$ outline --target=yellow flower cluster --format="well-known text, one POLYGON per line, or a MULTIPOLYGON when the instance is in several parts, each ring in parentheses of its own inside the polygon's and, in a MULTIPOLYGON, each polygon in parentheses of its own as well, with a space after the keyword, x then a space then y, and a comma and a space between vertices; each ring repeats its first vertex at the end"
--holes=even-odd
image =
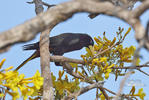
MULTIPOLYGON (((43 84, 43 79, 40 75, 39 71, 37 71, 33 77, 29 78, 25 78, 25 75, 24 74, 20 74, 16 71, 9 71, 14 67, 10 66, 12 67, 9 67, 5 69, 0 71, 0 87, 3 88, 3 92, 0 93, 0 96, 3 97, 7 95, 7 94, 11 95, 13 100, 15 100, 21 97, 23 97, 24 100, 28 98, 29 96, 33 96, 33 95, 33 94, 38 91, 43 84)), ((4 64, 5 59, 3 59, 0 64, 0 68, 2 68, 3 62, 4 64)), ((38 95, 34 95, 34 96, 36 96, 38 95)))
POLYGON ((137 94, 134 94, 139 96, 141 100, 144 100, 144 97, 147 95, 143 92, 143 88, 139 89, 139 90, 137 94))
MULTIPOLYGON (((123 96, 130 97, 131 98, 132 97, 136 97, 137 100, 139 99, 137 99, 137 97, 141 98, 139 100, 143 100, 145 99, 143 98, 147 95, 143 92, 143 88, 142 88, 137 91, 139 92, 135 94, 136 89, 135 86, 132 86, 132 89, 131 89, 129 94, 123 94, 123 96)), ((104 97, 103 93, 100 93, 99 98, 102 100, 106 100, 105 95, 104 97)), ((109 100, 113 99, 113 96, 112 96, 108 98, 112 98, 109 100)))
POLYGON ((143 88, 139 89, 138 93, 135 94, 135 89, 136 91, 135 86, 133 86, 129 94, 129 96, 136 96, 140 98, 142 100, 144 100, 144 97, 147 95, 143 92, 143 88))
MULTIPOLYGON (((106 75, 104 76, 107 80, 108 79, 110 72, 111 74, 112 69, 110 68, 114 67, 114 64, 109 65, 107 61, 107 57, 100 57, 102 58, 97 58, 92 60, 92 65, 91 66, 94 66, 95 64, 99 66, 100 66, 100 71, 101 71, 106 75), (105 66, 103 66, 104 63, 105 66)), ((94 67, 90 68, 92 69, 94 67)))
POLYGON ((64 78, 65 79, 61 78, 64 76, 64 71, 59 71, 59 76, 57 80, 56 81, 56 77, 52 74, 54 73, 51 74, 53 83, 53 87, 55 88, 55 92, 56 96, 55 94, 55 99, 58 100, 60 99, 67 94, 68 95, 80 89, 79 84, 80 83, 78 79, 75 79, 71 81, 68 80, 68 78, 67 73, 64 78))
MULTIPOLYGON (((123 37, 122 34, 122 33, 124 29, 119 28, 119 32, 117 32, 117 38, 115 37, 114 36, 113 40, 109 40, 105 35, 105 31, 103 34, 103 38, 102 38, 99 36, 94 38, 94 39, 96 42, 96 43, 93 47, 91 46, 88 48, 86 48, 86 52, 88 52, 84 55, 81 55, 81 56, 85 62, 85 63, 87 66, 89 71, 91 71, 93 73, 98 71, 99 74, 100 72, 100 76, 98 77, 96 77, 96 79, 100 78, 101 79, 106 78, 104 79, 108 79, 110 73, 114 73, 116 77, 120 75, 125 75, 121 73, 121 69, 115 69, 112 67, 116 67, 123 68, 125 63, 130 63, 132 62, 132 58, 134 53, 136 49, 134 46, 132 46, 124 48, 122 44, 121 44, 125 38, 128 33, 130 32, 131 28, 128 29, 124 35, 123 37)), ((139 63, 139 58, 136 63, 137 66, 139 63)))

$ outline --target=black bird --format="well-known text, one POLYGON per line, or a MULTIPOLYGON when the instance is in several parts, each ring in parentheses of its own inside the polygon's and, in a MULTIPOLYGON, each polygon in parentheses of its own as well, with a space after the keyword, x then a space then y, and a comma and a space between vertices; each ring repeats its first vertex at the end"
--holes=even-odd
MULTIPOLYGON (((80 33, 64 33, 59 35, 51 37, 50 38, 50 48, 49 46, 50 53, 52 53, 54 55, 63 55, 65 53, 78 50, 82 49, 84 47, 89 47, 89 45, 93 45, 92 46, 94 45, 94 41, 93 40, 88 34, 80 33)), ((40 57, 40 53, 39 42, 36 43, 30 44, 28 44, 23 46, 23 50, 36 50, 31 56, 15 69, 16 70, 18 70, 25 64, 29 61, 35 58, 40 57)), ((59 62, 55 62, 55 63, 58 67, 60 65, 59 62)))

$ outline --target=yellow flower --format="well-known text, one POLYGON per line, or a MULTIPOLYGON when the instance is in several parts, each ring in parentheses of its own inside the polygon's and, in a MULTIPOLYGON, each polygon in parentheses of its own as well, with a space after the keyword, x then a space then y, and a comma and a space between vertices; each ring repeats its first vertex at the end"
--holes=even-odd
POLYGON ((141 100, 144 100, 144 97, 147 95, 143 92, 143 88, 141 88, 140 90, 139 88, 138 94, 141 100))
POLYGON ((94 50, 98 51, 100 49, 98 45, 94 45, 94 50))
POLYGON ((65 78, 65 80, 68 81, 68 75, 66 73, 65 78))
POLYGON ((86 48, 87 53, 86 56, 89 57, 93 57, 95 53, 94 48, 91 46, 88 47, 90 48, 86 48))
POLYGON ((104 36, 103 38, 106 42, 105 46, 106 45, 108 45, 106 44, 110 45, 111 41, 109 40, 104 36))
POLYGON ((39 89, 40 89, 40 88, 43 84, 43 77, 41 77, 40 72, 39 73, 38 69, 33 77, 33 82, 36 88, 39 89))
POLYGON ((92 63, 99 62, 99 60, 100 59, 97 58, 93 59, 92 63))
POLYGON ((109 77, 109 75, 112 70, 113 69, 106 69, 105 78, 108 79, 109 77))
MULTIPOLYGON (((86 64, 87 64, 87 60, 85 59, 85 55, 81 55, 81 56, 83 59, 85 63, 86 64)), ((88 52, 86 55, 88 58, 89 56, 90 55, 87 56, 88 52)))
POLYGON ((131 30, 131 27, 129 27, 129 28, 125 34, 124 35, 123 40, 131 30))
POLYGON ((0 72, 0 83, 1 83, 5 75, 6 74, 4 74, 0 72))
POLYGON ((21 95, 22 95, 24 100, 25 100, 29 97, 27 96, 31 96, 34 92, 34 89, 29 87, 27 87, 23 85, 19 85, 20 91, 21 91, 21 95))
POLYGON ((102 94, 101 93, 100 98, 102 100, 106 100, 104 95, 102 94))
POLYGON ((135 92, 135 86, 133 86, 129 94, 131 94, 133 96, 135 92))
POLYGON ((12 100, 18 100, 16 99, 20 98, 19 92, 7 92, 12 96, 12 100))
POLYGON ((3 59, 0 63, 0 68, 1 70, 2 66, 6 60, 7 59, 3 59))
POLYGON ((6 96, 2 93, 0 93, 0 98, 6 96))
POLYGON ((5 75, 4 79, 7 80, 7 79, 11 79, 13 77, 17 77, 19 73, 15 71, 8 71, 10 72, 6 72, 5 75))
POLYGON ((114 67, 115 64, 111 64, 111 65, 107 67, 110 68, 114 67))
POLYGON ((97 44, 101 44, 99 43, 103 44, 103 42, 97 38, 95 36, 94 39, 95 40, 97 44))
POLYGON ((129 55, 133 55, 136 49, 134 46, 130 46, 128 50, 129 54, 129 55))
POLYGON ((116 40, 116 37, 114 37, 114 38, 110 44, 111 47, 115 42, 116 40))
POLYGON ((32 87, 30 87, 30 91, 31 95, 29 96, 39 96, 39 92, 43 93, 41 91, 34 86, 32 87))
POLYGON ((107 57, 101 57, 100 60, 100 62, 107 62, 107 57))
POLYGON ((138 59, 137 57, 136 65, 139 65, 140 61, 139 57, 138 59))
POLYGON ((14 67, 12 66, 9 67, 4 70, 7 71, 8 71, 12 69, 14 67))

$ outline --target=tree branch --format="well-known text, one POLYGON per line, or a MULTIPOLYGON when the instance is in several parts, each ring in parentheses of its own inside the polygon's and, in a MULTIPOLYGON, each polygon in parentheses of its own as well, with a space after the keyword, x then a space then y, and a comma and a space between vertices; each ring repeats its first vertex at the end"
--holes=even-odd
POLYGON ((135 66, 133 66, 120 67, 112 67, 112 69, 138 69, 146 67, 149 67, 149 65, 145 64, 141 65, 135 66))
POLYGON ((82 88, 78 91, 73 93, 74 94, 70 94, 69 96, 63 98, 62 100, 72 100, 70 99, 76 98, 80 95, 85 93, 86 92, 87 92, 92 89, 97 88, 103 85, 103 82, 97 82, 99 83, 95 83, 88 86, 82 88))
POLYGON ((71 75, 75 77, 76 78, 82 79, 84 78, 77 73, 73 72, 73 69, 68 63, 64 62, 63 64, 63 68, 66 69, 66 72, 71 75))
MULTIPOLYGON (((51 28, 47 29, 46 30, 41 32, 39 46, 40 44, 40 58, 41 70, 41 74, 44 79, 43 88, 43 100, 53 100, 54 96, 53 89, 52 80, 50 68, 50 64, 49 63, 50 59, 49 44, 49 33, 51 30, 51 28)), ((42 0, 34 0, 35 6, 35 11, 37 15, 43 12, 44 9, 43 6, 42 0)))
MULTIPOLYGON (((85 65, 85 62, 83 60, 79 59, 75 59, 62 56, 53 55, 55 56, 50 56, 50 61, 53 62, 61 62, 74 63, 85 65)), ((135 66, 131 66, 119 67, 112 67, 112 69, 136 69, 140 68, 149 67, 148 63, 144 64, 135 66)), ((88 63, 90 63, 89 61, 88 63)))
POLYGON ((72 63, 83 64, 84 66, 85 62, 84 61, 80 59, 81 60, 77 59, 74 59, 62 56, 61 56, 53 55, 55 56, 50 56, 50 61, 55 62, 65 62, 69 63, 67 62, 72 63))
MULTIPOLYGON (((71 17, 74 13, 80 12, 99 13, 117 17, 125 21, 129 24, 132 25, 136 33, 136 39, 139 40, 143 39, 145 34, 145 30, 141 24, 139 19, 136 18, 136 15, 137 16, 135 12, 145 5, 147 5, 142 9, 147 9, 148 6, 149 8, 149 1, 147 0, 140 5, 140 7, 136 8, 135 11, 131 11, 124 9, 123 8, 114 6, 112 3, 106 2, 98 2, 94 0, 72 0, 74 1, 67 2, 53 7, 44 13, 40 14, 34 18, 28 21, 23 24, 17 26, 7 31, 3 32, 0 33, 0 50, 4 49, 10 46, 19 42, 23 42, 28 41, 34 38, 37 33, 49 28, 52 28, 59 23, 66 20, 71 17), (132 14, 134 13, 135 15, 132 14)), ((139 14, 142 14, 143 12, 145 10, 142 10, 142 13, 139 14)), ((147 44, 147 48, 149 49, 149 47, 147 44)))
POLYGON ((143 1, 141 5, 135 9, 134 9, 133 13, 134 17, 138 18, 140 16, 147 10, 149 9, 149 1, 148 0, 144 0, 146 1, 143 1))

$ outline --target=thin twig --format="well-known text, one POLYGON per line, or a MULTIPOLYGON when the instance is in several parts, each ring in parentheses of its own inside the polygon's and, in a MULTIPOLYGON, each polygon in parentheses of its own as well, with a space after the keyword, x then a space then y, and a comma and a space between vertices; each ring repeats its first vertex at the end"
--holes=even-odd
POLYGON ((85 93, 86 92, 87 92, 92 89, 99 87, 103 85, 103 82, 97 82, 99 83, 95 83, 88 86, 82 88, 78 91, 73 93, 68 96, 65 97, 61 100, 70 100, 74 98, 76 98, 80 95, 85 93))
POLYGON ((92 59, 93 59, 102 54, 108 51, 117 45, 121 44, 119 43, 121 42, 118 42, 114 44, 108 48, 102 51, 97 53, 92 59))
POLYGON ((132 72, 133 71, 128 71, 130 72, 126 73, 120 84, 119 90, 116 95, 116 97, 112 100, 119 100, 119 97, 121 97, 121 93, 125 84, 125 82, 128 78, 132 72))
POLYGON ((136 69, 139 71, 143 73, 148 76, 149 76, 149 74, 141 70, 142 69, 136 69))
POLYGON ((132 66, 120 67, 112 67, 112 69, 139 69, 137 68, 141 69, 139 68, 149 67, 149 65, 144 64, 142 65, 132 66))
MULTIPOLYGON (((49 8, 57 5, 51 5, 47 3, 42 1, 42 4, 48 7, 49 8)), ((34 4, 35 0, 34 0, 30 2, 25 2, 29 4, 34 4)))
POLYGON ((84 78, 77 73, 73 72, 73 68, 69 65, 71 64, 65 63, 63 63, 63 68, 67 70, 65 71, 76 78, 82 79, 84 78))
MULTIPOLYGON (((129 98, 134 98, 132 97, 127 96, 129 95, 122 94, 120 95, 128 99, 128 100, 132 100, 129 98)), ((106 88, 104 88, 105 90, 114 95, 116 95, 116 93, 106 88)))
POLYGON ((44 3, 42 4, 48 7, 49 8, 56 6, 57 5, 51 5, 45 2, 41 2, 44 3))

